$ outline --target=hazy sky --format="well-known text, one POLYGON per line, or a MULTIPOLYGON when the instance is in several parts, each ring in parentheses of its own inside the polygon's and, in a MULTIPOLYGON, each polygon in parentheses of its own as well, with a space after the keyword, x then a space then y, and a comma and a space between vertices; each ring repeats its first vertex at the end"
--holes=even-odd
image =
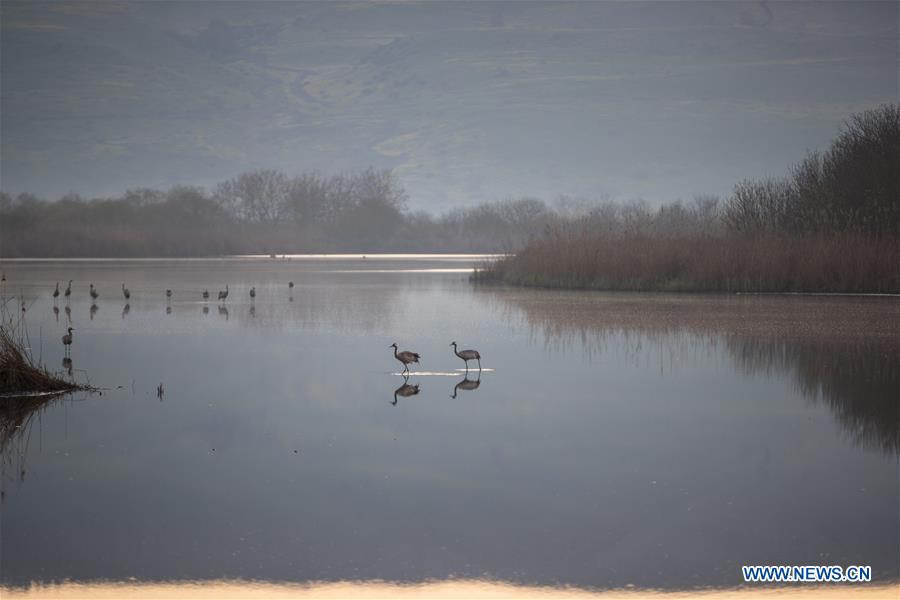
POLYGON ((328 173, 374 166, 395 168, 410 194, 412 208, 437 209, 530 194, 550 199, 563 193, 593 198, 671 200, 705 192, 725 194, 741 178, 780 174, 809 149, 824 148, 848 114, 897 99, 900 2, 514 3, 462 2, 254 3, 186 2, 20 3, 5 1, 0 6, 0 162, 3 190, 56 197, 71 190, 86 195, 117 194, 129 187, 210 184, 249 169, 274 166, 292 173, 315 169, 328 173))

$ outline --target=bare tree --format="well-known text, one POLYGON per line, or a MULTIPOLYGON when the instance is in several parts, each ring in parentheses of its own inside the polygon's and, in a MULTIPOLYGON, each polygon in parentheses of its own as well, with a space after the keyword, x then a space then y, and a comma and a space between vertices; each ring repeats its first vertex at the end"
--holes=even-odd
POLYGON ((287 206, 290 187, 286 176, 282 171, 271 169, 261 169, 244 173, 233 179, 220 183, 217 187, 215 195, 222 206, 240 220, 263 223, 275 223, 280 220, 287 206))

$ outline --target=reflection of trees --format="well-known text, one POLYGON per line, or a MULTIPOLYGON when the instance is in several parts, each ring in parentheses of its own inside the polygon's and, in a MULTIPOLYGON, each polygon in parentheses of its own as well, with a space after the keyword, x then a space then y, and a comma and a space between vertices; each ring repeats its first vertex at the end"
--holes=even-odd
POLYGON ((653 294, 604 294, 593 292, 539 292, 498 288, 482 292, 512 321, 521 320, 535 338, 555 351, 581 350, 591 357, 612 348, 639 359, 643 344, 655 345, 675 363, 690 357, 717 352, 720 346, 745 374, 788 374, 796 381, 803 396, 827 403, 844 430, 856 444, 894 454, 900 453, 900 402, 896 401, 900 383, 900 301, 886 299, 764 296, 681 296, 653 294))
POLYGON ((900 385, 900 342, 887 340, 798 340, 758 339, 734 336, 727 339, 728 350, 741 369, 749 373, 788 373, 796 380, 802 393, 806 396, 828 404, 837 420, 854 442, 864 447, 877 448, 889 453, 900 453, 900 402, 896 399, 900 385))

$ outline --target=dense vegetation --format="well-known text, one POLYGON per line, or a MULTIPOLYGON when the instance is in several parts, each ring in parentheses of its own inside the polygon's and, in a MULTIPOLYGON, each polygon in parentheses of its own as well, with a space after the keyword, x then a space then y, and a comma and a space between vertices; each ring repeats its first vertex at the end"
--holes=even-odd
POLYGON ((205 256, 213 255, 351 251, 506 251, 520 246, 560 217, 537 199, 514 199, 455 210, 437 217, 407 210, 406 194, 392 171, 369 170, 359 173, 327 177, 313 172, 291 177, 278 170, 256 170, 220 183, 210 191, 196 187, 178 186, 165 191, 149 189, 128 190, 121 198, 85 200, 72 194, 52 203, 24 193, 14 198, 0 193, 0 255, 8 257, 205 256))
POLYGON ((407 195, 393 172, 376 170, 329 176, 310 172, 291 177, 280 171, 263 169, 241 174, 210 189, 176 186, 168 190, 134 189, 117 198, 85 200, 73 194, 51 203, 23 193, 14 198, 0 192, 0 256, 76 257, 81 256, 194 256, 314 252, 441 251, 517 252, 480 272, 476 278, 524 285, 634 290, 900 292, 900 184, 900 105, 888 105, 851 117, 827 151, 810 154, 784 177, 739 182, 729 198, 699 197, 688 203, 676 202, 652 208, 642 201, 600 204, 561 198, 552 207, 535 198, 512 199, 454 210, 438 216, 407 210, 407 195))
POLYGON ((900 105, 889 105, 851 117, 827 152, 810 154, 784 178, 740 182, 725 203, 703 198, 686 207, 677 203, 652 211, 640 206, 603 206, 528 243, 517 255, 500 261, 478 274, 478 279, 537 286, 627 290, 881 292, 900 293, 900 142, 900 105))

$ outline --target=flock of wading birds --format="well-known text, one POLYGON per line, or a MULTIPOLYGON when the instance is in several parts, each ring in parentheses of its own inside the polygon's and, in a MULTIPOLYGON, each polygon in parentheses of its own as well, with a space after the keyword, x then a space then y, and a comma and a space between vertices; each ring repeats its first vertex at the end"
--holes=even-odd
MULTIPOLYGON (((410 372, 409 365, 419 363, 420 357, 418 353, 410 351, 399 351, 396 342, 388 347, 394 349, 394 356, 404 367, 402 374, 405 378, 405 384, 395 391, 394 405, 398 395, 411 395, 418 393, 419 385, 410 386, 406 384, 410 372)), ((480 361, 480 353, 476 350, 471 349, 459 350, 455 341, 450 344, 453 349, 455 355, 464 361, 466 373, 468 373, 468 361, 473 360, 477 361, 479 373, 483 370, 480 361)), ((68 302, 72 292, 72 280, 69 280, 65 290, 61 292, 58 281, 52 295, 55 303, 58 299, 61 293, 68 302)), ((73 342, 73 334, 74 328, 69 327, 66 334, 62 336, 62 342, 67 354, 73 342)), ((224 304, 229 294, 229 289, 227 283, 225 289, 218 292, 216 299, 224 304)), ((99 293, 91 282, 89 292, 92 301, 96 301, 99 297, 99 293)), ((124 298, 127 303, 131 298, 131 292, 123 283, 121 289, 124 298)), ((248 292, 252 302, 256 296, 256 290, 254 285, 248 292)), ((209 291, 205 289, 202 293, 202 298, 207 301, 210 296, 209 291)), ((171 289, 166 289, 167 302, 171 300, 173 293, 171 289)), ((293 290, 295 282, 289 281, 288 286, 289 290, 293 290)), ((463 383, 470 380, 466 378, 457 388, 462 386, 466 389, 463 383)))

